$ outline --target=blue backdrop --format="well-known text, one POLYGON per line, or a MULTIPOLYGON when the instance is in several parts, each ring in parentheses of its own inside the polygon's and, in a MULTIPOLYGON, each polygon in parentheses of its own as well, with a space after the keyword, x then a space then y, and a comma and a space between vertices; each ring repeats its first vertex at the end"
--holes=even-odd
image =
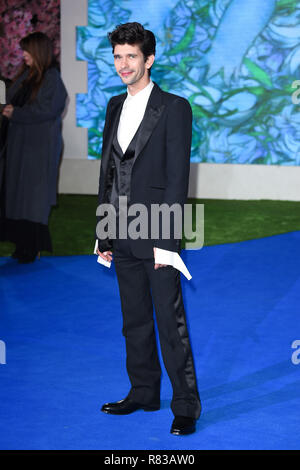
POLYGON ((300 6, 297 0, 142 0, 89 0, 88 27, 77 27, 77 59, 88 61, 88 94, 78 94, 77 99, 77 125, 89 129, 89 145, 88 154, 90 158, 101 158, 100 152, 106 105, 110 97, 126 91, 115 71, 111 47, 107 39, 107 32, 113 30, 117 24, 136 20, 155 33, 157 41, 157 52, 152 77, 163 89, 187 97, 193 109, 193 136, 191 162, 300 165, 300 106, 292 103, 292 82, 300 77, 300 6))

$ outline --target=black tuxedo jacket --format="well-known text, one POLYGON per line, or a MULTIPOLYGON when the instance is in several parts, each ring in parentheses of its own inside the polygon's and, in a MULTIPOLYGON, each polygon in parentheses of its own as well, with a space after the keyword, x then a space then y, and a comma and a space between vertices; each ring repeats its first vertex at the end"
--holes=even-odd
MULTIPOLYGON (((140 128, 137 141, 131 179, 130 204, 143 203, 150 210, 151 203, 161 204, 166 203, 170 206, 175 203, 179 203, 182 207, 186 201, 188 189, 192 130, 192 112, 189 102, 185 99, 176 95, 162 91, 158 85, 154 83, 140 128)), ((99 204, 109 202, 109 194, 114 176, 114 168, 111 150, 114 134, 118 125, 121 110, 128 93, 125 93, 111 98, 108 104, 103 135, 102 157, 100 174, 98 200, 99 204)), ((181 240, 172 237, 168 239, 144 239, 130 240, 132 253, 139 258, 146 258, 153 257, 153 246, 172 251, 180 252, 181 240)), ((98 240, 98 248, 102 252, 112 248, 112 240, 98 240)))

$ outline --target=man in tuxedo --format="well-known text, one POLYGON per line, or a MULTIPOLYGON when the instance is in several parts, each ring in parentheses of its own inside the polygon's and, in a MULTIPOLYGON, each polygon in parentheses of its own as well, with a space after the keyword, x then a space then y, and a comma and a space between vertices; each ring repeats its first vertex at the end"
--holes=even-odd
MULTIPOLYGON (((162 91, 159 86, 150 79, 150 69, 154 62, 156 41, 153 33, 138 23, 126 23, 117 27, 113 32, 108 34, 112 47, 116 71, 127 88, 127 93, 111 98, 108 104, 103 135, 102 157, 99 186, 99 205, 111 203, 116 211, 118 228, 120 196, 126 196, 128 205, 142 203, 151 214, 151 204, 178 204, 182 209, 187 197, 189 173, 192 124, 192 112, 188 101, 181 97, 162 91)), ((197 387, 193 358, 186 323, 180 280, 180 273, 174 266, 174 259, 179 257, 181 240, 175 237, 175 230, 171 230, 169 239, 163 238, 160 230, 156 240, 150 237, 137 239, 116 237, 103 239, 97 229, 98 245, 98 254, 104 262, 110 262, 114 259, 120 294, 123 319, 123 332, 126 343, 126 362, 131 388, 126 398, 116 402, 103 404, 102 411, 111 414, 125 415, 140 409, 147 411, 159 410, 160 404, 160 387, 161 371, 157 350, 153 316, 154 305, 163 360, 173 388, 171 407, 174 417, 170 433, 177 435, 189 434, 195 431, 195 425, 201 411, 201 405, 197 387)))

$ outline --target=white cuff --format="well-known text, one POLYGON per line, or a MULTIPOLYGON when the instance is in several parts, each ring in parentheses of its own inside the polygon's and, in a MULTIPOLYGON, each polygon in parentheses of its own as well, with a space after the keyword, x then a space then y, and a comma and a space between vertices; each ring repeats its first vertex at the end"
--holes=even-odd
POLYGON ((155 250, 155 263, 160 264, 165 264, 170 265, 177 269, 178 269, 189 281, 192 277, 180 256, 177 252, 174 252, 162 249, 156 247, 155 250))

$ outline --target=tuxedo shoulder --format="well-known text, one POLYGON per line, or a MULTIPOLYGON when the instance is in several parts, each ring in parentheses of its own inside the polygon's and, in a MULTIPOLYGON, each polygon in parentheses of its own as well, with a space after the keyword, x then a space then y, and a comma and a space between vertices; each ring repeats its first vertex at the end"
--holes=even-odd
POLYGON ((189 101, 185 98, 179 95, 174 94, 169 92, 163 91, 162 91, 165 103, 168 105, 177 104, 185 106, 190 107, 190 105, 189 101))
POLYGON ((111 97, 108 103, 109 104, 116 104, 123 100, 126 97, 127 93, 124 93, 111 97))

